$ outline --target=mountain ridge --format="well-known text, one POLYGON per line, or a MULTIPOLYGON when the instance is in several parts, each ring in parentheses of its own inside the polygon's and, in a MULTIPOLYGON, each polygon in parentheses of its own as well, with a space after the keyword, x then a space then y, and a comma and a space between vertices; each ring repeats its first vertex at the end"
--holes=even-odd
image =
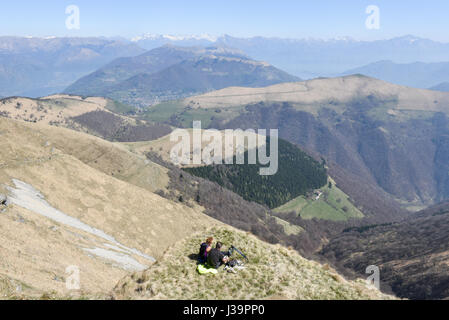
POLYGON ((396 63, 390 60, 382 60, 363 66, 346 71, 341 75, 359 74, 363 74, 370 77, 374 77, 388 82, 411 87, 427 89, 449 80, 448 74, 449 68, 449 62, 440 62, 426 63, 422 62, 402 63, 396 63))
POLYGON ((139 107, 146 107, 162 101, 172 100, 234 85, 255 86, 262 86, 275 83, 290 81, 299 79, 265 63, 252 60, 240 52, 233 49, 214 47, 205 48, 195 47, 189 48, 169 46, 165 46, 150 51, 138 57, 118 60, 88 76, 79 80, 65 90, 66 93, 82 95, 103 95, 139 107))
POLYGON ((303 79, 308 79, 326 76, 335 76, 348 70, 381 60, 391 60, 401 63, 410 63, 415 61, 432 62, 446 61, 449 51, 449 44, 411 35, 407 35, 391 38, 368 41, 344 37, 329 39, 266 37, 256 36, 246 38, 224 35, 208 39, 204 37, 167 37, 159 36, 144 40, 135 42, 145 48, 150 49, 168 43, 183 45, 203 45, 207 46, 220 44, 240 49, 256 59, 266 61, 277 67, 303 79))
POLYGON ((123 41, 110 40, 98 38, 45 38, 0 37, 0 65, 2 69, 0 73, 0 96, 24 96, 39 97, 60 92, 68 85, 80 77, 85 75, 114 59, 123 56, 131 56, 139 54, 145 51, 135 44, 123 41))

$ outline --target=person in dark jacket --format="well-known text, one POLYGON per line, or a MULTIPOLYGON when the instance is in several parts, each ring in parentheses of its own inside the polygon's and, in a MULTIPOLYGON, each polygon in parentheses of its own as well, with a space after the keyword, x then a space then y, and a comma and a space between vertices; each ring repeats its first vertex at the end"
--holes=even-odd
POLYGON ((207 262, 207 257, 209 252, 211 251, 212 247, 213 238, 211 237, 209 237, 205 242, 201 244, 200 249, 198 256, 198 263, 203 264, 207 262))
POLYGON ((210 267, 217 269, 222 265, 223 265, 229 262, 229 257, 225 255, 226 254, 220 251, 222 247, 222 243, 218 241, 215 248, 210 250, 210 251, 207 256, 207 263, 208 263, 210 267))

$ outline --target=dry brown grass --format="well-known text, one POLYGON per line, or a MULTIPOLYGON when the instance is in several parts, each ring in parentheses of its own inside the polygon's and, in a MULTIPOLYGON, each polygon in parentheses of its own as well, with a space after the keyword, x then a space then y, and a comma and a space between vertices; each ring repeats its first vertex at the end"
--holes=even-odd
POLYGON ((232 87, 185 99, 183 104, 204 108, 224 108, 235 107, 260 102, 289 102, 301 105, 301 107, 311 111, 307 106, 311 105, 333 103, 344 103, 360 97, 374 96, 380 99, 397 99, 398 103, 396 109, 405 110, 440 111, 449 114, 449 93, 412 88, 396 85, 372 78, 357 75, 335 78, 317 79, 301 82, 279 84, 263 88, 254 88, 232 87))
MULTIPOLYGON (((157 258, 161 257, 168 246, 198 230, 219 223, 201 213, 201 208, 193 209, 158 196, 150 191, 165 185, 166 181, 158 181, 157 174, 164 178, 164 171, 155 165, 117 145, 90 136, 66 129, 20 122, 0 117, 0 193, 7 194, 6 186, 13 186, 12 179, 18 179, 31 185, 42 193, 50 205, 65 213, 107 233, 123 244, 157 258)), ((73 293, 77 297, 100 295, 109 292, 119 279, 123 278, 128 272, 106 260, 86 254, 82 248, 104 247, 104 240, 81 231, 55 222, 17 205, 10 205, 0 215, 0 273, 7 279, 18 279, 36 294, 48 293, 48 297, 68 297, 72 294, 65 289, 66 266, 78 265, 81 272, 81 291, 73 293)), ((149 265, 145 259, 135 256, 140 263, 149 265)), ((11 287, 7 285, 3 290, 10 296, 11 287)))
MULTIPOLYGON (((170 248, 159 262, 146 271, 129 276, 120 281, 114 290, 115 298, 124 299, 240 299, 378 299, 392 299, 393 297, 382 294, 375 289, 367 287, 363 280, 347 281, 328 266, 324 267, 318 263, 304 259, 296 252, 283 247, 262 242, 250 234, 241 232, 229 227, 212 228, 209 232, 194 235, 170 248), (197 253, 199 245, 207 236, 213 236, 218 241, 222 241, 228 246, 233 244, 243 250, 250 260, 246 265, 246 269, 234 274, 224 272, 222 268, 218 275, 199 275, 196 271, 196 263, 189 255, 197 253)), ((238 254, 234 254, 236 258, 241 259, 238 254)))
POLYGON ((57 95, 39 99, 22 98, 20 97, 3 99, 0 103, 0 111, 8 113, 8 117, 18 120, 24 120, 32 122, 40 122, 46 124, 54 123, 63 125, 66 124, 69 118, 78 116, 85 113, 100 110, 106 111, 106 107, 108 100, 104 98, 91 98, 86 100, 76 96, 57 95))
MULTIPOLYGON (((153 152, 159 155, 164 161, 172 163, 170 155, 172 148, 179 142, 174 142, 170 141, 170 135, 167 135, 156 140, 139 142, 123 143, 124 146, 128 148, 132 152, 143 156, 149 152, 153 152)), ((193 129, 186 129, 190 135, 190 152, 189 156, 192 161, 193 157, 193 129)), ((223 144, 222 153, 225 157, 225 144, 224 131, 220 131, 222 138, 223 144)), ((203 152, 204 148, 210 144, 210 141, 202 141, 201 152, 203 152)), ((243 131, 235 131, 235 137, 244 138, 243 131)), ((235 147, 236 143, 236 139, 234 139, 234 145, 232 154, 235 155, 236 151, 235 147)), ((245 140, 244 150, 247 150, 247 140, 245 140)), ((196 165, 182 165, 182 167, 192 167, 196 165)), ((204 134, 205 130, 201 130, 202 134, 204 134)))

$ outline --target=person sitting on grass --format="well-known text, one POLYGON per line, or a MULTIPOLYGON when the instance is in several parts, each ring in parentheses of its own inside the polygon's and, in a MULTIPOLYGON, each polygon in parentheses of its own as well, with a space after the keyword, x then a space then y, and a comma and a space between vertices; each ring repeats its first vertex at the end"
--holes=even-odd
POLYGON ((229 261, 229 256, 225 255, 227 254, 220 251, 222 247, 222 243, 218 241, 215 248, 210 250, 210 251, 207 256, 207 261, 208 265, 212 268, 218 269, 221 265, 226 265, 229 261))
POLYGON ((203 264, 207 262, 207 258, 208 254, 212 249, 212 247, 213 237, 209 237, 205 242, 201 244, 200 249, 198 256, 198 262, 199 264, 203 264))

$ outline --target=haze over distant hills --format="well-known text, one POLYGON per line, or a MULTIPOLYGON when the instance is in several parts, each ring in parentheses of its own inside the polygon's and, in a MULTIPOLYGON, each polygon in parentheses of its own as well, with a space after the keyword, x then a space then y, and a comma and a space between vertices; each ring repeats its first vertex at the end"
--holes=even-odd
MULTIPOLYGON (((449 54, 449 44, 411 36, 407 36, 384 40, 372 41, 359 41, 349 38, 325 40, 313 39, 290 39, 261 37, 241 38, 226 35, 218 37, 205 34, 200 36, 144 35, 129 40, 122 38, 70 38, 0 37, 0 96, 23 96, 38 97, 60 92, 81 78, 103 67, 115 59, 127 57, 134 57, 167 44, 184 47, 228 47, 240 50, 243 55, 259 61, 265 61, 276 67, 300 78, 310 79, 316 77, 333 76, 355 72, 357 68, 381 61, 391 61, 397 64, 407 64, 421 62, 411 66, 419 77, 413 80, 407 78, 407 73, 384 66, 378 71, 372 69, 373 65, 359 72, 373 77, 377 71, 379 78, 396 83, 426 88, 434 86, 447 80, 444 75, 446 69, 439 70, 438 63, 446 61, 449 54), (436 72, 434 80, 430 72, 424 70, 420 63, 433 63, 429 67, 436 72)), ((142 61, 130 61, 124 60, 114 61, 114 67, 118 68, 128 61, 131 71, 114 75, 114 79, 103 79, 109 81, 125 80, 125 76, 137 75, 133 71, 142 61)), ((148 70, 148 66, 144 66, 145 73, 154 73, 156 70, 148 70)), ((168 66, 162 61, 161 66, 168 66)))
POLYGON ((438 90, 437 85, 449 81, 449 62, 437 62, 431 63, 417 62, 400 64, 390 61, 380 61, 360 67, 343 72, 343 75, 360 74, 376 78, 393 83, 418 88, 431 88, 436 87, 435 90, 438 90))
POLYGON ((305 79, 323 76, 335 76, 348 70, 379 61, 390 60, 399 63, 411 63, 416 61, 429 62, 447 61, 449 54, 449 44, 421 38, 411 35, 376 41, 361 41, 350 38, 324 40, 318 39, 295 39, 262 37, 240 38, 227 35, 216 37, 206 35, 196 36, 144 35, 133 39, 135 43, 147 49, 151 49, 161 45, 169 43, 179 45, 223 45, 239 49, 255 59, 266 61, 275 66, 292 74, 305 79))
POLYGON ((58 38, 50 37, 46 38, 0 37, 0 96, 25 96, 38 97, 60 92, 74 81, 116 58, 126 56, 135 56, 145 51, 133 43, 102 38, 58 38))
POLYGON ((440 91, 449 92, 449 82, 445 82, 441 83, 437 85, 430 88, 432 90, 440 91))

